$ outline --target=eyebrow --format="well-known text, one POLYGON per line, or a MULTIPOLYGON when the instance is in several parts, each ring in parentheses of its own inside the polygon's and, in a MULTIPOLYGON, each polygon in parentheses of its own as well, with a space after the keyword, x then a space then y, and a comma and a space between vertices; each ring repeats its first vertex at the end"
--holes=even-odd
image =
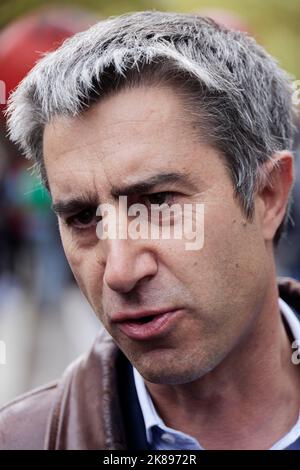
POLYGON ((60 201, 53 203, 51 207, 54 212, 58 215, 62 215, 74 213, 77 213, 88 207, 97 207, 99 203, 95 198, 91 197, 82 196, 80 197, 74 198, 64 201, 60 201))
MULTIPOLYGON (((157 186, 168 183, 180 183, 190 189, 196 189, 196 182, 190 174, 179 172, 166 172, 153 175, 141 181, 122 186, 113 186, 111 190, 111 195, 116 198, 122 195, 127 195, 147 193, 157 186)), ((87 197, 88 196, 81 196, 64 201, 58 201, 52 204, 52 210, 58 215, 70 214, 79 212, 88 207, 98 207, 100 201, 91 195, 87 197)))

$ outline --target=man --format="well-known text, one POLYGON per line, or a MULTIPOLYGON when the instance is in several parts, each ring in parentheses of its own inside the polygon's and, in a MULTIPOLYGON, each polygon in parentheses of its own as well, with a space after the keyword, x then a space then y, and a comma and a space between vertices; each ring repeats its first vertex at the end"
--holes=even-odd
MULTIPOLYGON (((300 375, 294 341, 300 338, 300 286, 296 281, 284 280, 277 286, 274 258, 274 250, 288 217, 290 192, 293 180, 293 117, 290 81, 269 55, 250 38, 241 33, 231 31, 199 16, 154 12, 141 12, 110 19, 67 41, 62 47, 39 62, 13 95, 9 109, 10 136, 35 163, 51 194, 65 251, 78 284, 104 326, 90 353, 73 364, 59 381, 29 393, 3 409, 0 414, 0 448, 71 449, 272 449, 300 448, 299 404, 300 375), (189 219, 205 236, 200 249, 190 250, 185 246, 190 233, 185 231, 182 237, 134 237, 123 231, 116 236, 103 236, 103 203, 118 210, 119 217, 113 228, 132 222, 134 204, 142 205, 150 212, 145 224, 152 227, 152 207, 190 207, 189 219), (197 224, 197 210, 204 206, 204 227, 197 224), (128 213, 124 207, 124 197, 129 205, 128 213)), ((175 216, 170 221, 175 227, 177 220, 175 216)))

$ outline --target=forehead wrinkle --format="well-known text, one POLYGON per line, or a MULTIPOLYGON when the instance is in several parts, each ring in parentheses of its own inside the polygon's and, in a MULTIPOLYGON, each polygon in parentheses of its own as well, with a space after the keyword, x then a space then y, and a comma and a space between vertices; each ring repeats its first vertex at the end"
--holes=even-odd
POLYGON ((99 149, 99 142, 96 138, 93 142, 85 142, 87 141, 81 142, 79 146, 78 143, 73 143, 73 145, 68 147, 69 148, 64 148, 66 142, 64 139, 64 145, 57 145, 56 148, 60 151, 55 151, 52 144, 48 151, 46 151, 47 145, 44 145, 44 155, 45 159, 54 159, 54 161, 65 156, 66 158, 73 155, 77 153, 82 153, 82 149, 85 149, 84 159, 95 158, 101 162, 105 157, 105 153, 99 149), (92 147, 96 147, 95 149, 92 147))

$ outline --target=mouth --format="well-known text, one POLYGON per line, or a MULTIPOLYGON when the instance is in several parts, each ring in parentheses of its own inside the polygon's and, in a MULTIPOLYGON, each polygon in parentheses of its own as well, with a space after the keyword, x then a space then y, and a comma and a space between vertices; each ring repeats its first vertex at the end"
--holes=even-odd
POLYGON ((124 334, 130 338, 138 340, 147 340, 167 334, 183 311, 179 309, 160 311, 150 312, 134 312, 130 315, 121 313, 117 314, 113 322, 117 323, 118 327, 124 334))

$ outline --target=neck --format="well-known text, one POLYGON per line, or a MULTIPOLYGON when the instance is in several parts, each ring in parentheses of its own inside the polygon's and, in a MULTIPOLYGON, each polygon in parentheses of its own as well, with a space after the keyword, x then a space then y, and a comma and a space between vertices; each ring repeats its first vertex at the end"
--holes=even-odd
POLYGON ((146 385, 151 395, 158 412, 167 426, 192 435, 206 448, 231 449, 268 449, 287 432, 297 421, 300 403, 299 397, 300 375, 296 367, 291 361, 291 342, 279 312, 277 287, 275 281, 266 297, 265 305, 251 330, 221 364, 201 378, 188 384, 176 385, 155 384, 146 381, 146 385))

